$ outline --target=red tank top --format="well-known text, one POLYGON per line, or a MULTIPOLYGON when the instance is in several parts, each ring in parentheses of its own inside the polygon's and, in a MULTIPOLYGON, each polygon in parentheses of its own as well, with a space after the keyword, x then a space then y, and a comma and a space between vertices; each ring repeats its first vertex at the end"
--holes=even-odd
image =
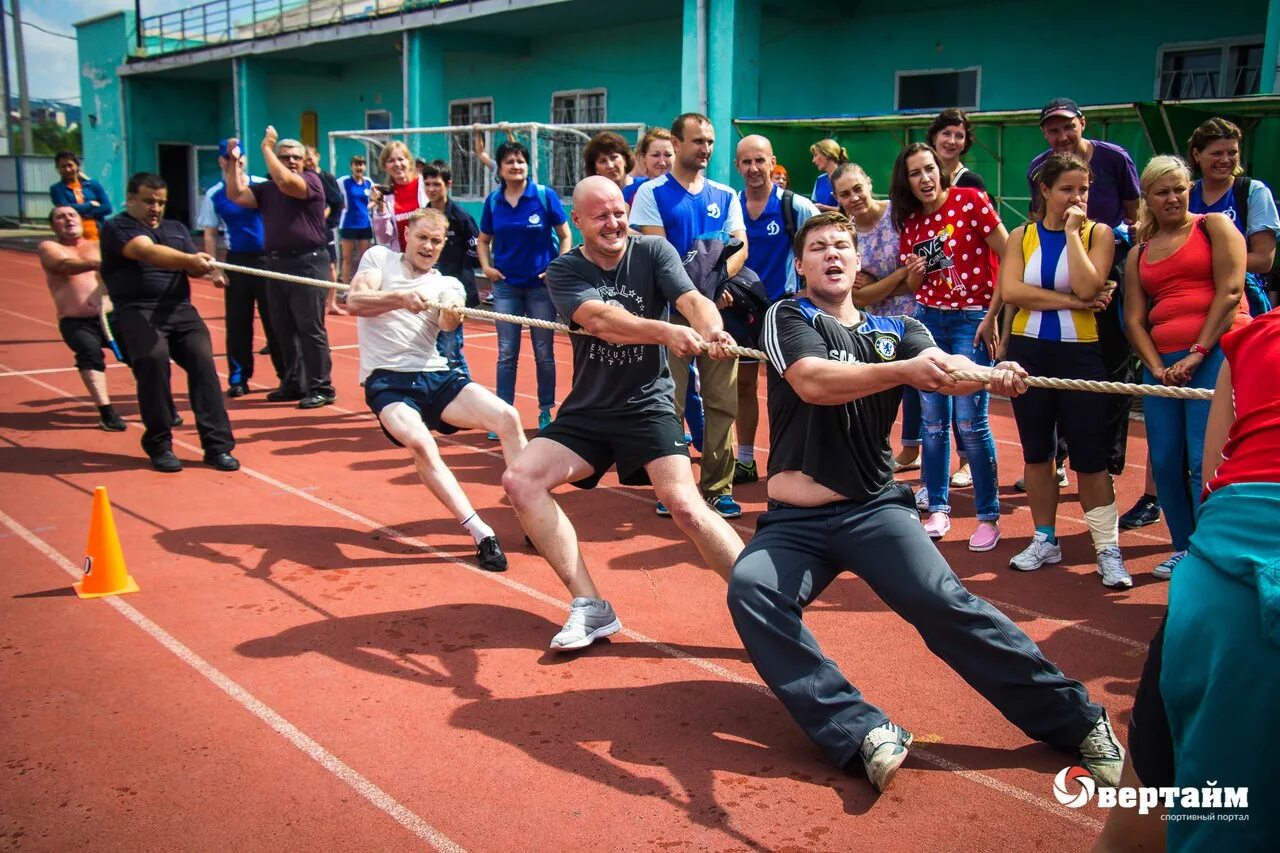
MULTIPOLYGON (((1139 274, 1142 287, 1154 300, 1148 315, 1151 339, 1161 354, 1188 350, 1199 336, 1216 292, 1212 264, 1212 247, 1203 222, 1204 216, 1198 215, 1184 244, 1168 257, 1151 263, 1144 250, 1139 258, 1139 274)), ((1234 329, 1244 326, 1250 319, 1243 297, 1230 328, 1234 329)))
POLYGON ((420 188, 422 178, 418 177, 408 183, 396 185, 394 189, 394 211, 395 225, 401 251, 405 251, 406 245, 406 233, 410 215, 423 206, 422 200, 425 193, 420 188))
POLYGON ((1223 450, 1223 460, 1205 489, 1210 492, 1234 483, 1257 482, 1280 483, 1280 383, 1276 382, 1275 366, 1280 363, 1280 308, 1254 319, 1245 327, 1222 336, 1221 344, 1231 372, 1236 417, 1223 450))

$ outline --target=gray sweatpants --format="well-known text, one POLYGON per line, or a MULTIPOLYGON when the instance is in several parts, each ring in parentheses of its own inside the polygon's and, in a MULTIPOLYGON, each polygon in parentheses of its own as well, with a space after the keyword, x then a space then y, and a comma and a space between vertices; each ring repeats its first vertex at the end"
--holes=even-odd
MULTIPOLYGON (((867 503, 843 502, 810 509, 775 504, 759 519, 757 533, 735 563, 728 591, 728 603, 737 631, 759 674, 796 720, 834 763, 843 768, 855 757, 867 732, 889 721, 884 711, 867 702, 823 651, 802 621, 803 610, 843 571, 856 572, 888 607, 912 624, 930 649, 1029 737, 1073 752, 1102 714, 1101 707, 1090 702, 1083 684, 1065 677, 1014 623, 987 602, 967 592, 921 527, 910 487, 897 483, 867 503)), ((902 667, 900 659, 887 662, 887 666, 902 667)))

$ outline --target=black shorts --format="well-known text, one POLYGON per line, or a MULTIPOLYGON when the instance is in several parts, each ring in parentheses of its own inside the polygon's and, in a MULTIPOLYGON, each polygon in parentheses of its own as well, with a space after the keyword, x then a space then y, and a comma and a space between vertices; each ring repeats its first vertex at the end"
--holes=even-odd
MULTIPOLYGON (((1107 471, 1113 440, 1108 424, 1110 420, 1107 394, 1039 388, 1030 388, 1026 393, 1014 399, 1012 405, 1026 464, 1037 464, 1055 461, 1059 431, 1067 446, 1071 468, 1082 475, 1107 471)), ((1094 380, 1106 380, 1100 344, 1096 343, 1049 341, 1015 335, 1010 337, 1007 358, 1022 365, 1033 376, 1094 380)))
MULTIPOLYGON (((447 435, 457 432, 461 428, 442 421, 443 411, 471 381, 461 370, 455 370, 409 373, 378 369, 371 372, 364 382, 366 403, 376 416, 391 403, 402 402, 414 408, 428 428, 447 435)), ((378 419, 384 433, 396 446, 405 446, 385 429, 378 419)))
POLYGON ((77 369, 82 370, 105 371, 106 365, 102 350, 110 347, 98 317, 82 318, 65 317, 59 319, 59 330, 63 339, 74 354, 74 364, 77 369))
POLYGON ((337 259, 337 248, 335 242, 332 241, 326 244, 325 248, 331 263, 336 263, 337 259))
POLYGON ((552 423, 540 431, 536 436, 554 441, 568 448, 588 462, 595 471, 589 476, 571 484, 585 490, 594 488, 610 467, 616 465, 620 482, 624 485, 650 485, 650 480, 644 466, 656 459, 674 455, 688 456, 683 427, 676 418, 673 410, 636 414, 581 412, 560 413, 552 423))
POLYGON ((339 233, 340 239, 347 240, 361 240, 372 241, 373 237, 372 227, 365 228, 340 228, 339 233))

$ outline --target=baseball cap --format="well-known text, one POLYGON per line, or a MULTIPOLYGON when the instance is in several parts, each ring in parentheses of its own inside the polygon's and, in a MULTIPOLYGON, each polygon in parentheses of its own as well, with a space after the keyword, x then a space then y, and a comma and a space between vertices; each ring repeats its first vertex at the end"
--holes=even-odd
POLYGON ((1043 107, 1040 113, 1039 123, 1042 125, 1050 118, 1059 116, 1073 118, 1079 118, 1084 115, 1075 101, 1067 98, 1059 98, 1052 100, 1043 107))
MULTIPOLYGON (((218 150, 219 156, 223 158, 230 158, 231 154, 229 148, 230 139, 223 139, 219 141, 218 150)), ((235 148, 240 149, 239 143, 235 148)))

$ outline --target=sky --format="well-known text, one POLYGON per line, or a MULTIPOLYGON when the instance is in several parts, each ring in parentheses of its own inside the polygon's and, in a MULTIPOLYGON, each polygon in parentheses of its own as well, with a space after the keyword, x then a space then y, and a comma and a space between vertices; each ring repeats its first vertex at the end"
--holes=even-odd
MULTIPOLYGON (((35 24, 45 29, 74 38, 74 23, 120 9, 133 8, 133 0, 58 0, 54 3, 43 0, 21 0, 24 46, 27 56, 28 86, 30 97, 63 100, 79 103, 79 79, 74 41, 48 34, 26 24, 35 24)), ((142 0, 143 17, 199 4, 201 0, 142 0)), ((12 30, 12 18, 6 14, 5 21, 10 61, 10 92, 16 98, 18 92, 12 30)), ((2 0, 6 13, 12 11, 11 0, 2 0)))

